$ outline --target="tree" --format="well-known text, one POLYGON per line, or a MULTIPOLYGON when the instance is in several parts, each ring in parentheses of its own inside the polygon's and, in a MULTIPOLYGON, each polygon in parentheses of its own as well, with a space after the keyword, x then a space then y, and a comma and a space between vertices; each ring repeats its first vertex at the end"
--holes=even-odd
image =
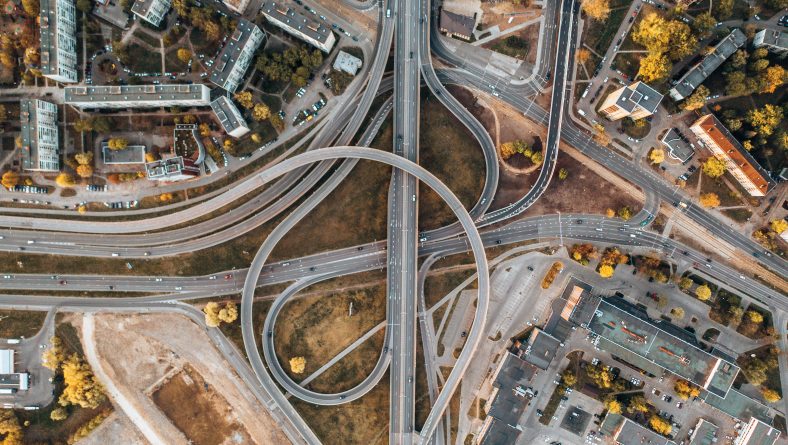
POLYGON ((712 179, 721 177, 725 173, 726 169, 725 164, 720 160, 715 157, 709 157, 706 161, 702 163, 701 168, 703 172, 707 176, 712 179))
POLYGON ((706 301, 710 298, 711 294, 711 289, 706 284, 698 286, 695 290, 695 294, 698 299, 702 301, 706 301))
POLYGON ((89 132, 93 130, 93 123, 91 119, 85 118, 80 118, 75 121, 73 125, 75 131, 82 132, 89 132))
POLYGON ((269 117, 269 121, 274 128, 279 132, 282 132, 284 129, 284 122, 281 117, 277 114, 273 114, 269 117))
POLYGON ((580 63, 582 64, 589 60, 589 59, 591 55, 590 51, 586 48, 579 48, 576 53, 576 60, 580 63))
POLYGON ((33 18, 38 17, 40 13, 40 7, 39 0, 22 0, 22 6, 27 15, 33 18))
POLYGON ((577 376, 571 371, 567 369, 562 374, 562 382, 565 386, 569 387, 573 387, 577 382, 577 376))
POLYGON ((97 407, 106 400, 102 385, 98 381, 87 363, 76 354, 72 354, 62 363, 62 369, 65 387, 58 401, 61 406, 74 405, 79 405, 80 407, 93 409, 97 407))
POLYGON ((127 148, 128 144, 128 140, 124 138, 112 138, 108 140, 108 148, 111 150, 121 150, 127 148))
POLYGON ((631 398, 627 407, 627 412, 631 413, 635 413, 640 412, 644 413, 649 411, 649 405, 647 401, 644 396, 640 395, 636 395, 631 398))
POLYGON ((22 430, 14 411, 11 409, 2 409, 0 412, 0 436, 4 437, 0 443, 3 445, 21 445, 23 434, 22 430))
POLYGON ((534 151, 530 157, 531 162, 535 165, 537 166, 542 164, 543 160, 543 156, 540 150, 535 152, 534 151))
POLYGON ((788 230, 788 222, 784 219, 775 219, 770 222, 770 229, 778 235, 782 234, 787 228, 788 230))
POLYGON ((672 64, 664 54, 658 53, 650 54, 641 59, 639 67, 638 76, 645 82, 657 82, 668 77, 672 69, 672 64))
MULTIPOLYGON (((100 134, 104 134, 109 133, 112 129, 112 124, 107 118, 103 117, 98 117, 93 119, 92 120, 92 125, 94 131, 100 134)), ((114 53, 114 48, 113 51, 114 53)))
POLYGON ((19 182, 19 175, 15 172, 10 170, 3 173, 1 180, 2 186, 8 189, 15 187, 19 182))
POLYGON ((235 321, 238 317, 238 313, 236 305, 229 301, 225 305, 225 307, 218 311, 218 318, 222 321, 226 323, 231 323, 235 321))
POLYGON ((720 198, 716 193, 710 192, 706 193, 700 195, 700 203, 705 207, 709 208, 720 207, 720 198))
POLYGON ((605 370, 598 366, 590 364, 586 366, 586 375, 593 381, 595 385, 602 389, 609 389, 612 385, 613 377, 611 373, 605 370))
POLYGON ((303 373, 305 369, 306 361, 304 357, 298 356, 299 357, 294 357, 289 360, 290 368, 291 366, 291 371, 295 374, 299 374, 303 373))
POLYGON ((184 63, 188 63, 191 59, 192 58, 192 54, 190 50, 184 47, 185 48, 179 48, 176 53, 177 58, 182 62, 184 63))
POLYGON ((569 174, 567 169, 565 168, 560 168, 558 174, 558 178, 563 181, 563 180, 567 179, 567 178, 569 174))
POLYGON ((92 163, 93 157, 93 152, 79 152, 74 155, 74 157, 76 161, 79 165, 88 165, 92 163))
POLYGON ((42 355, 42 365, 47 368, 53 371, 57 371, 65 358, 61 340, 56 336, 50 337, 50 343, 51 347, 46 350, 42 355))
POLYGON ((762 136, 770 136, 776 127, 778 127, 783 119, 783 110, 780 106, 769 104, 765 104, 763 108, 749 110, 746 115, 746 121, 762 136))
POLYGON ((210 136, 211 132, 210 126, 206 123, 203 123, 199 124, 199 130, 200 136, 205 137, 206 137, 210 136))
POLYGON ((670 312, 675 318, 680 319, 684 318, 685 314, 684 308, 680 307, 673 307, 670 312))
POLYGON ((679 60, 690 55, 694 52, 697 41, 687 24, 679 20, 668 20, 653 11, 646 15, 632 33, 632 37, 635 42, 645 46, 650 55, 659 54, 667 55, 671 60, 679 60))
POLYGON ((251 109, 254 106, 252 94, 250 91, 244 91, 234 95, 235 100, 238 101, 241 106, 247 109, 251 109))
POLYGON ((56 421, 60 421, 65 420, 68 416, 68 414, 66 410, 62 407, 58 407, 51 411, 50 416, 51 420, 56 421))
POLYGON ((207 326, 212 327, 217 327, 220 325, 221 321, 219 317, 219 308, 218 303, 214 302, 208 302, 203 309, 205 316, 205 322, 207 326))
POLYGON ((758 89, 760 93, 772 93, 785 82, 786 75, 783 67, 779 65, 771 66, 762 71, 758 77, 758 89))
POLYGON ((649 159, 652 164, 659 164, 665 161, 665 153, 663 149, 654 147, 650 152, 649 155, 649 159))
POLYGON ((594 139, 599 145, 606 146, 611 142, 611 138, 606 132, 604 127, 600 124, 594 125, 595 132, 594 139))
POLYGON ((758 358, 749 358, 744 364, 742 369, 748 382, 758 387, 768 380, 768 367, 764 361, 758 358))
POLYGON ((711 36, 711 32, 714 28, 717 22, 717 19, 711 15, 711 13, 707 11, 697 15, 694 20, 692 24, 692 28, 701 40, 710 36, 711 36))
POLYGON ((57 185, 63 188, 67 188, 75 186, 75 181, 72 175, 64 172, 62 172, 56 177, 55 181, 57 185))
POLYGON ((665 436, 667 436, 671 433, 672 429, 671 425, 668 421, 661 417, 657 415, 653 415, 649 420, 649 426, 656 432, 665 436))
POLYGON ((753 323, 758 324, 762 323, 764 319, 763 315, 759 312, 752 310, 746 311, 746 315, 749 321, 753 323))
POLYGON ((744 311, 742 307, 738 306, 731 306, 728 311, 729 322, 734 325, 738 325, 741 321, 744 315, 744 311))
POLYGON ((749 67, 750 71, 758 73, 768 68, 769 64, 769 60, 767 59, 757 59, 751 63, 749 67))
POLYGON ((726 82, 725 91, 727 95, 737 96, 746 94, 747 90, 745 82, 746 74, 742 71, 733 71, 725 75, 726 82))
POLYGON ((618 216, 622 219, 626 221, 630 219, 633 216, 631 208, 627 206, 623 206, 625 207, 621 207, 618 211, 618 216))
POLYGON ((709 97, 710 93, 709 89, 705 85, 700 85, 695 91, 695 92, 685 99, 681 106, 685 110, 690 111, 702 108, 705 105, 707 97, 709 97))
POLYGON ((700 392, 698 387, 683 379, 678 379, 674 385, 674 389, 678 396, 683 400, 687 400, 692 397, 693 398, 699 396, 700 392))
POLYGON ((614 273, 614 268, 610 265, 601 265, 599 269, 599 275, 603 278, 611 278, 614 273))
POLYGON ((687 290, 692 287, 694 283, 690 278, 686 277, 682 277, 679 283, 679 288, 683 290, 687 290))
POLYGON ((770 388, 764 388, 761 388, 761 392, 764 399, 766 401, 769 403, 775 403, 781 400, 781 397, 778 392, 770 388))
POLYGON ((270 108, 264 103, 258 103, 254 105, 252 113, 252 117, 257 121, 262 121, 269 118, 271 114, 270 108))
POLYGON ((603 21, 607 19, 610 13, 610 7, 609 0, 582 0, 581 6, 583 11, 591 18, 597 21, 603 21))
POLYGON ((605 400, 604 405, 605 407, 608 411, 608 413, 617 414, 621 414, 622 410, 622 406, 621 403, 614 398, 610 398, 610 399, 605 400))
POLYGON ((77 175, 82 178, 90 178, 93 174, 93 167, 90 165, 85 164, 81 164, 77 167, 76 171, 77 175))
POLYGON ((615 210, 611 208, 607 208, 605 213, 607 218, 611 218, 615 217, 615 210))

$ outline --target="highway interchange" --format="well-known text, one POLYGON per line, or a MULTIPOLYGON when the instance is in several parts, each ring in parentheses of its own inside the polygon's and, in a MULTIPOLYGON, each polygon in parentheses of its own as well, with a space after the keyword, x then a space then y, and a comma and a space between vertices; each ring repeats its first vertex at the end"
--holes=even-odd
MULTIPOLYGON (((573 60, 577 17, 573 0, 560 1, 545 7, 547 30, 542 60, 531 80, 524 82, 498 78, 458 59, 441 43, 429 0, 378 3, 379 29, 372 59, 363 82, 355 82, 344 100, 348 102, 316 126, 307 152, 267 166, 214 197, 169 215, 144 219, 145 233, 141 233, 139 222, 101 222, 30 217, 2 216, 0 250, 87 256, 135 258, 171 256, 220 244, 260 226, 307 197, 274 231, 261 247, 247 271, 233 271, 234 279, 222 280, 222 272, 205 277, 59 276, 16 274, 0 279, 1 289, 106 291, 111 284, 114 292, 131 291, 159 293, 155 296, 110 298, 41 297, 7 294, 0 297, 2 307, 86 311, 176 311, 198 321, 200 313, 178 301, 243 292, 241 315, 245 346, 252 368, 248 368, 220 333, 212 329, 212 339, 251 388, 282 422, 289 437, 296 442, 319 443, 317 438, 276 385, 275 380, 297 398, 329 406, 354 400, 369 391, 390 368, 391 404, 390 443, 409 443, 416 439, 413 425, 416 324, 418 311, 417 266, 418 256, 438 257, 487 246, 558 237, 652 247, 672 257, 706 265, 707 255, 651 232, 630 227, 620 221, 592 215, 545 215, 510 221, 534 203, 547 188, 555 166, 560 138, 657 199, 650 204, 687 202, 686 216, 743 252, 762 252, 760 246, 693 204, 677 189, 638 165, 594 143, 588 135, 562 116, 571 101, 564 101, 565 87, 573 60), (342 394, 315 394, 290 381, 273 354, 273 328, 278 311, 299 289, 328 278, 386 267, 389 277, 386 341, 375 369, 362 384, 342 394), (468 236, 458 223, 420 235, 415 228, 418 200, 416 173, 438 191, 443 187, 406 160, 418 161, 419 86, 422 79, 431 91, 470 130, 484 151, 488 172, 479 202, 469 211, 453 205, 468 236), (277 241, 336 187, 352 170, 358 155, 394 164, 391 190, 388 240, 267 264, 266 260, 277 241), (444 84, 456 84, 492 94, 548 128, 545 162, 535 186, 518 201, 502 209, 487 211, 497 186, 498 170, 494 144, 480 123, 446 91, 444 84), (357 145, 368 147, 389 112, 394 111, 394 152, 404 160, 347 147, 370 111, 376 112, 357 145), (251 296, 258 285, 293 282, 277 299, 262 328, 251 326, 251 296), (268 185, 261 193, 239 206, 188 227, 175 225, 209 214, 268 185), (549 113, 533 103, 533 96, 541 90, 552 73, 554 86, 549 113), (369 110, 376 95, 393 87, 395 97, 375 110, 369 110), (393 80, 383 77, 391 42, 395 42, 393 80), (434 70, 430 53, 460 68, 434 70), (496 225, 475 237, 474 219, 479 228, 496 225), (263 356, 257 349, 257 335, 263 335, 263 356), (345 158, 337 168, 334 159, 345 158), (331 152, 318 150, 331 145, 331 152)), ((476 256, 480 279, 479 304, 467 344, 419 434, 419 440, 444 442, 438 425, 483 332, 487 268, 484 255, 476 256)), ((773 309, 788 311, 788 300, 781 293, 768 288, 719 262, 703 272, 727 282, 773 309)), ((758 259, 778 274, 786 274, 785 260, 760 255, 758 259)), ((374 2, 351 5, 361 8, 374 8, 374 2)), ((451 191, 441 197, 452 201, 451 191)))

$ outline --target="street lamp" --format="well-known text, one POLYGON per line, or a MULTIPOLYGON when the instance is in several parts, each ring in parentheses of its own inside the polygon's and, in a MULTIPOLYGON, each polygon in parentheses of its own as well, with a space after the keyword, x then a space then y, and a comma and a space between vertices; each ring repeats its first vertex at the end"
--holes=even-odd
POLYGON ((563 246, 562 226, 561 224, 561 212, 559 211, 557 211, 558 216, 559 232, 560 242, 559 244, 562 248, 563 246))

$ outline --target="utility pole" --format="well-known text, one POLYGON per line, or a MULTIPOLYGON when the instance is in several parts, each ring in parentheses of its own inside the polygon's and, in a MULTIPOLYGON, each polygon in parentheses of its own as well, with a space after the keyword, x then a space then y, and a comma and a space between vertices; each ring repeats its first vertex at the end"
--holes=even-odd
POLYGON ((558 215, 559 232, 560 240, 559 246, 563 247, 563 237, 562 233, 561 216, 561 212, 559 211, 557 211, 558 215))

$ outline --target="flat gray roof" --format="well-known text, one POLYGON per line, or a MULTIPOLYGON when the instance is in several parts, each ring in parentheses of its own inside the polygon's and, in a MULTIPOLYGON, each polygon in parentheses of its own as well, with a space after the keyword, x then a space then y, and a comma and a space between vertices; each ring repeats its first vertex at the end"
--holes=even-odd
POLYGON ((245 19, 240 19, 237 23, 236 29, 233 33, 227 40, 219 55, 216 57, 213 69, 211 73, 210 80, 214 83, 221 86, 226 82, 228 76, 238 61, 238 57, 244 49, 247 44, 255 29, 260 30, 255 24, 245 19))
POLYGON ((321 23, 301 14, 288 5, 281 2, 267 1, 261 6, 261 11, 270 16, 317 41, 325 43, 332 31, 321 23))
POLYGON ((559 340, 540 329, 536 328, 531 331, 528 341, 527 353, 523 357, 526 361, 543 370, 547 369, 555 356, 555 354, 559 347, 561 342, 559 340))
POLYGON ((689 160, 694 154, 694 150, 690 144, 682 136, 676 128, 670 128, 665 134, 660 141, 668 147, 671 157, 680 161, 683 163, 689 160))
POLYGON ((769 45, 784 49, 788 49, 788 33, 781 31, 770 29, 765 29, 758 32, 756 36, 762 35, 764 43, 769 45))
POLYGON ((696 426, 689 445, 711 445, 717 442, 717 435, 718 427, 714 424, 701 418, 699 422, 696 426))
POLYGON ((152 6, 157 0, 135 0, 132 6, 131 10, 132 12, 146 17, 148 12, 152 6))
POLYGON ((145 163, 145 145, 130 145, 121 150, 110 150, 107 142, 102 142, 102 156, 104 164, 141 164, 145 163))
POLYGON ((220 96, 215 100, 211 102, 211 107, 225 131, 228 133, 240 127, 247 127, 246 123, 240 115, 239 111, 233 102, 224 96, 220 96))
POLYGON ((203 98, 203 92, 207 87, 203 84, 179 84, 175 85, 141 85, 101 86, 73 86, 65 88, 65 103, 86 102, 120 102, 168 100, 197 100, 203 98))
POLYGON ((706 56, 697 64, 684 74, 676 83, 673 89, 683 97, 687 97, 714 71, 746 42, 746 37, 737 27, 727 36, 715 46, 713 51, 706 56))
POLYGON ((525 396, 526 386, 537 372, 536 368, 513 354, 507 353, 493 384, 499 390, 491 405, 488 415, 505 423, 513 426, 517 425, 530 400, 525 396))

